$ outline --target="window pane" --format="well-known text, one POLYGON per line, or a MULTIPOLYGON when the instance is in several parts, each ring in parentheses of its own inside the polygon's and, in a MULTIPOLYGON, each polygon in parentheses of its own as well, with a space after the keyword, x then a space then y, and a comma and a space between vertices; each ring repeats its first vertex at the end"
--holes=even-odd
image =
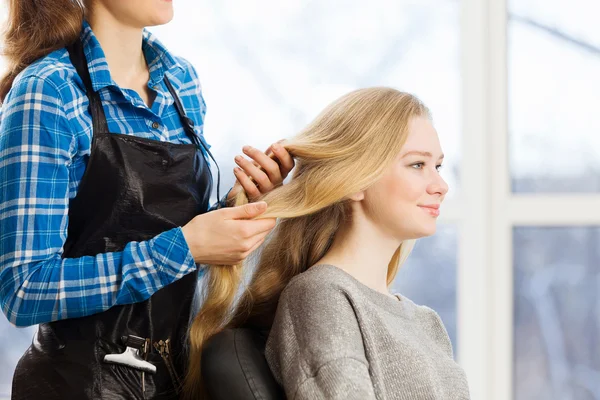
POLYGON ((426 305, 435 310, 441 317, 452 341, 456 353, 456 298, 457 244, 457 230, 455 225, 439 225, 437 232, 434 236, 418 240, 416 246, 405 264, 400 270, 392 286, 393 290, 402 294, 418 304, 426 305))
POLYGON ((541 399, 554 400, 596 400, 600 398, 600 227, 542 228, 520 227, 514 229, 514 297, 514 330, 515 348, 514 358, 515 400, 541 399))
POLYGON ((509 6, 508 45, 510 160, 513 191, 518 192, 600 192, 600 120, 597 115, 600 98, 600 27, 596 18, 600 13, 600 3, 596 0, 577 0, 566 2, 558 0, 510 0, 509 6))
POLYGON ((202 81, 208 109, 205 133, 224 174, 223 191, 233 184, 233 158, 246 143, 265 150, 273 141, 293 135, 313 119, 322 108, 339 96, 356 88, 379 85, 390 86, 417 94, 430 108, 444 148, 447 163, 443 173, 451 188, 450 197, 458 191, 458 168, 460 119, 459 40, 459 3, 440 0, 374 0, 367 5, 364 1, 353 0, 344 2, 329 0, 308 2, 304 0, 245 2, 234 0, 207 1, 179 0, 176 4, 175 22, 163 27, 153 28, 161 40, 177 53, 189 59, 197 68, 202 81))

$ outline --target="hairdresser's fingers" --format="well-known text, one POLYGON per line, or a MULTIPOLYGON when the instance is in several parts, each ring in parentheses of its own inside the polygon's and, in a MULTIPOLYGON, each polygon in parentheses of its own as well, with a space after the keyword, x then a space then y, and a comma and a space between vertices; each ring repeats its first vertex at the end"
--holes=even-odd
POLYGON ((260 202, 251 203, 239 206, 233 207, 224 208, 214 211, 221 214, 225 220, 249 220, 254 218, 262 214, 266 211, 267 207, 267 203, 263 201, 258 201, 260 202))
POLYGON ((264 235, 255 243, 249 251, 244 254, 243 253, 243 258, 245 259, 263 244, 266 238, 266 235, 264 235))
POLYGON ((274 186, 271 181, 268 175, 258 167, 246 158, 239 155, 234 158, 236 163, 249 177, 250 175, 258 185, 261 192, 265 193, 271 190, 274 186))
POLYGON ((276 223, 276 218, 266 218, 262 219, 243 221, 238 221, 235 223, 239 224, 239 228, 241 232, 241 236, 244 238, 252 238, 267 234, 275 227, 276 223))
POLYGON ((237 167, 234 170, 234 174, 237 180, 242 187, 245 191, 249 200, 257 198, 262 194, 257 186, 248 176, 241 168, 237 167))
POLYGON ((282 180, 286 178, 290 171, 294 168, 295 164, 293 157, 290 154, 280 143, 273 143, 270 148, 273 153, 279 161, 280 167, 280 173, 282 180))
POLYGON ((243 152, 254 161, 255 167, 257 163, 263 170, 264 170, 273 186, 279 185, 283 180, 280 172, 280 168, 278 162, 273 159, 266 154, 261 151, 250 146, 243 146, 243 152))
POLYGON ((274 153, 273 152, 273 147, 274 145, 278 145, 283 146, 283 144, 285 141, 285 139, 282 139, 272 144, 269 147, 264 153, 273 158, 274 153))

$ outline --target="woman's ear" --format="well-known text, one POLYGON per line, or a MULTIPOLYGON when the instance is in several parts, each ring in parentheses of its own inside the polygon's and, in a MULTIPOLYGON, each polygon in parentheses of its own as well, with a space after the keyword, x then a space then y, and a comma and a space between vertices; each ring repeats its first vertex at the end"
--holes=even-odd
POLYGON ((361 201, 363 200, 365 196, 364 191, 359 191, 348 196, 349 199, 353 201, 361 201))

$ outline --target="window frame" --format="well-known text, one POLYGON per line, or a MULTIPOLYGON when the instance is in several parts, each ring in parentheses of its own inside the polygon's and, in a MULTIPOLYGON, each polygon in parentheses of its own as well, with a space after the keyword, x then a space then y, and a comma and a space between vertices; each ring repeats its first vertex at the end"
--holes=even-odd
POLYGON ((517 226, 600 226, 600 194, 526 194, 512 192, 509 159, 507 48, 508 8, 507 0, 461 0, 460 29, 462 108, 462 127, 460 172, 461 190, 459 198, 450 200, 440 221, 458 224, 457 319, 458 359, 468 375, 472 399, 511 400, 514 396, 513 374, 514 368, 514 355, 513 228, 517 226))

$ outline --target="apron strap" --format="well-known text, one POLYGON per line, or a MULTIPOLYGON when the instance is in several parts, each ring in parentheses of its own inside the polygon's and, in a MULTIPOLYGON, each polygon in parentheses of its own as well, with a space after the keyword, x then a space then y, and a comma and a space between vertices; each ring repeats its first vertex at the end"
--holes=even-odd
MULTIPOLYGON (((93 132, 109 132, 106 118, 99 93, 94 91, 84 50, 84 47, 80 37, 67 47, 70 59, 80 77, 83 81, 90 104, 90 110, 92 118, 93 132)), ((196 135, 194 128, 194 123, 186 114, 182 104, 175 90, 166 75, 164 75, 164 80, 167 87, 174 99, 174 104, 180 117, 183 128, 189 138, 199 149, 202 147, 213 161, 217 169, 217 201, 220 201, 220 169, 216 161, 204 140, 196 135)))
POLYGON ((80 77, 81 77, 86 88, 87 96, 90 103, 90 109, 93 125, 93 132, 109 132, 106 118, 99 94, 99 93, 93 90, 93 88, 81 38, 77 38, 76 41, 67 47, 70 59, 80 77))
POLYGON ((194 126, 194 122, 186 115, 185 110, 174 88, 165 73, 163 78, 166 85, 174 100, 174 104, 180 117, 183 128, 190 139, 198 148, 202 147, 213 161, 217 169, 217 201, 220 201, 220 169, 216 161, 204 140, 195 133, 194 126))
POLYGON ((163 78, 168 90, 172 96, 174 100, 174 104, 179 115, 183 127, 187 135, 191 141, 199 147, 202 146, 206 148, 196 134, 194 128, 194 122, 186 115, 185 110, 182 104, 180 99, 171 83, 166 74, 163 77, 163 78))

